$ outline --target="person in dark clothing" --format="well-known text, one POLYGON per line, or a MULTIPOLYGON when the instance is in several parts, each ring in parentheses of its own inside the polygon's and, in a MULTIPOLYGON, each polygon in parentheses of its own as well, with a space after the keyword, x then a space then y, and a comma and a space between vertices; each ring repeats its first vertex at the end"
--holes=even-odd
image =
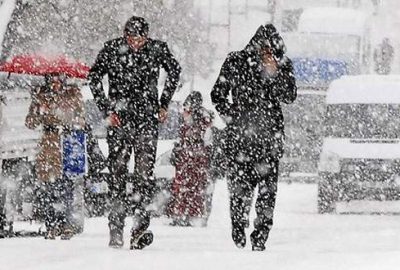
POLYGON ((394 55, 394 50, 388 38, 384 38, 382 42, 374 51, 374 55, 375 69, 376 73, 382 75, 386 75, 391 73, 391 66, 393 61, 394 55))
POLYGON ((228 185, 230 193, 230 206, 233 240, 239 248, 243 248, 246 243, 245 228, 249 226, 249 214, 254 191, 258 184, 258 194, 256 204, 256 210, 257 216, 254 222, 254 229, 250 237, 253 250, 263 250, 273 223, 273 213, 276 199, 279 161, 283 154, 284 134, 284 121, 280 103, 292 103, 296 98, 297 92, 291 59, 285 56, 285 44, 276 29, 272 24, 259 27, 256 33, 244 50, 230 53, 224 63, 219 76, 211 93, 211 99, 221 117, 226 121, 227 125, 224 131, 225 142, 224 149, 228 165, 228 185), (232 103, 228 99, 228 95, 232 95, 232 103))
POLYGON ((151 191, 155 185, 153 174, 156 155, 156 149, 158 134, 158 122, 164 122, 167 116, 168 105, 178 85, 181 69, 179 64, 171 53, 166 43, 148 37, 149 26, 145 19, 134 16, 126 22, 123 37, 106 42, 89 73, 90 86, 96 102, 100 110, 109 123, 107 140, 109 147, 109 170, 112 176, 110 181, 111 205, 111 211, 109 217, 110 238, 109 247, 122 247, 124 220, 128 211, 134 210, 135 217, 131 240, 131 249, 140 249, 152 243, 153 236, 151 231, 147 231, 150 221, 150 215, 146 208, 151 200, 151 191), (161 67, 169 74, 159 102, 157 84, 161 67), (129 160, 133 148, 135 155, 134 179, 132 183, 128 182, 127 171, 127 164, 129 160), (102 78, 108 74, 109 85, 108 98, 106 98, 102 84, 102 78))

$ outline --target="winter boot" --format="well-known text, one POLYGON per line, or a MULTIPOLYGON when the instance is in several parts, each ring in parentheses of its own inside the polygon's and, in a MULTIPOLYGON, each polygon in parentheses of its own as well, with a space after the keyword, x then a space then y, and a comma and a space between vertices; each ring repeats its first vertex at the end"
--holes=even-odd
POLYGON ((153 235, 152 231, 148 230, 144 231, 138 231, 136 230, 132 232, 131 240, 130 241, 130 248, 131 250, 138 249, 140 250, 150 245, 153 241, 153 235))
POLYGON ((122 248, 124 244, 123 237, 123 228, 110 224, 109 226, 110 230, 110 236, 109 247, 114 248, 122 248))
POLYGON ((72 227, 68 226, 66 226, 62 229, 61 234, 61 240, 70 240, 74 235, 74 231, 73 231, 72 227))
POLYGON ((269 231, 262 232, 257 230, 255 230, 251 233, 250 238, 251 242, 253 251, 264 251, 265 249, 265 243, 268 237, 269 233, 269 231))
POLYGON ((236 246, 241 249, 245 247, 246 243, 246 236, 244 227, 233 227, 232 232, 232 238, 236 246))
POLYGON ((48 229, 45 235, 45 239, 48 240, 55 240, 57 235, 57 230, 53 228, 52 229, 48 229))

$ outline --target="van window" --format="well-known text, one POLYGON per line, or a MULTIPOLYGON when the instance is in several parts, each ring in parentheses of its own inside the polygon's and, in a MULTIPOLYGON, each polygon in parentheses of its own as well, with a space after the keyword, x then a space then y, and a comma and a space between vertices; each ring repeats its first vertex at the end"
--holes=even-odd
POLYGON ((328 105, 325 117, 324 130, 325 137, 344 138, 375 138, 379 139, 390 138, 400 138, 400 104, 335 104, 333 105, 328 105))
POLYGON ((284 35, 287 44, 296 44, 296 46, 292 46, 288 52, 290 56, 299 57, 299 56, 307 58, 314 58, 333 59, 347 61, 358 61, 359 57, 359 49, 360 37, 356 36, 350 36, 323 34, 304 34, 300 35, 284 35))

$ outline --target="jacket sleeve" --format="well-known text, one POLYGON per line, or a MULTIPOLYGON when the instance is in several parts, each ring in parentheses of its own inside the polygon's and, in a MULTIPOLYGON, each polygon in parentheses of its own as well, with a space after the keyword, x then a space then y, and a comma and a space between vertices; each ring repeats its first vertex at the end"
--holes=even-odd
POLYGON ((228 98, 231 92, 233 84, 232 75, 234 72, 233 68, 234 62, 231 56, 229 55, 223 64, 220 73, 216 82, 211 92, 211 100, 219 114, 224 117, 231 116, 232 112, 231 111, 231 104, 228 98))
POLYGON ((160 100, 160 104, 161 108, 167 110, 170 102, 174 93, 178 86, 181 72, 181 68, 178 62, 172 54, 169 49, 166 43, 161 43, 161 65, 163 69, 167 72, 167 77, 162 94, 160 100))
POLYGON ((271 95, 276 98, 281 102, 288 104, 294 102, 297 96, 297 88, 294 73, 292 61, 288 58, 286 58, 277 79, 277 85, 273 89, 271 95))
POLYGON ((107 74, 109 66, 110 60, 110 48, 105 45, 103 49, 99 53, 96 59, 94 64, 90 70, 88 77, 90 89, 91 89, 94 99, 99 109, 103 114, 104 117, 107 117, 109 108, 109 101, 106 96, 104 90, 102 82, 104 76, 107 74))

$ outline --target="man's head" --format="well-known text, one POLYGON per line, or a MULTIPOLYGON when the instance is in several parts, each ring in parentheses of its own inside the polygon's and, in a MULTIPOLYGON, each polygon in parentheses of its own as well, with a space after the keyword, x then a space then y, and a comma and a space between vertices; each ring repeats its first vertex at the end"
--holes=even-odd
POLYGON ((147 22, 146 22, 144 18, 134 16, 129 19, 125 25, 124 31, 124 35, 127 41, 131 48, 138 50, 143 47, 146 43, 148 38, 149 26, 147 22))

